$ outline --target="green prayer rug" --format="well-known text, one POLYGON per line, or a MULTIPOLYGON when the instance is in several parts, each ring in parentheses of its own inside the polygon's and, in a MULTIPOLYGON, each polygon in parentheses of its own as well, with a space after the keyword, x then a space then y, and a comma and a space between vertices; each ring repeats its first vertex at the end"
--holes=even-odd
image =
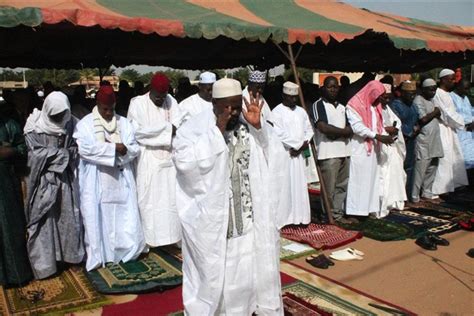
POLYGON ((106 297, 96 292, 94 288, 87 278, 82 268, 77 267, 73 267, 56 276, 42 280, 36 280, 23 287, 6 289, 0 286, 0 315, 13 315, 15 316, 48 314, 49 315, 64 315, 65 313, 85 310, 97 308, 111 303, 106 297))
POLYGON ((382 241, 388 241, 403 240, 409 238, 415 234, 412 228, 402 223, 398 223, 385 220, 381 219, 377 219, 368 217, 367 219, 363 220, 356 224, 341 224, 342 227, 349 230, 353 230, 362 232, 364 236, 375 240, 382 241))
POLYGON ((309 246, 304 244, 289 240, 285 238, 281 237, 280 240, 280 260, 289 260, 298 258, 304 256, 308 256, 317 253, 317 251, 309 246))
POLYGON ((108 264, 103 268, 88 272, 87 275, 98 292, 108 294, 142 293, 152 291, 162 291, 182 284, 181 262, 175 257, 159 249, 152 249, 149 253, 144 255, 137 260, 125 263, 113 264, 108 264))
POLYGON ((282 287, 282 293, 289 293, 305 301, 318 306, 318 308, 326 312, 336 315, 357 315, 378 316, 371 311, 366 309, 323 290, 301 281, 298 281, 282 287))

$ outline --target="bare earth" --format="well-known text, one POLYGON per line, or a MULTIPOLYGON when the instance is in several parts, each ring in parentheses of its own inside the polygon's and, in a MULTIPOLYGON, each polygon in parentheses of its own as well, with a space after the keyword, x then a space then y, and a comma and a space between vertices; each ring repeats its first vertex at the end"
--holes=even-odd
MULTIPOLYGON (((413 240, 386 242, 380 242, 368 238, 364 238, 341 248, 352 247, 365 252, 365 259, 361 261, 338 262, 327 270, 322 270, 314 268, 305 262, 305 258, 299 258, 294 261, 323 275, 392 303, 406 308, 420 315, 474 315, 474 260, 465 254, 470 248, 474 248, 474 236, 473 232, 459 231, 442 236, 450 241, 451 245, 447 247, 438 246, 438 251, 426 251, 416 245, 413 240)), ((325 252, 328 256, 333 249, 325 252)))

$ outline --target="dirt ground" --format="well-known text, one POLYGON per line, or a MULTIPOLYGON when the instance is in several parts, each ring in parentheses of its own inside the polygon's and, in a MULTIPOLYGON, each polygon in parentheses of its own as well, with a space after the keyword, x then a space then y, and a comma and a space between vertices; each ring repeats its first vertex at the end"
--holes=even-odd
MULTIPOLYGON (((474 315, 474 260, 466 255, 469 248, 474 248, 474 236, 473 232, 460 231, 442 236, 450 241, 451 245, 447 247, 439 246, 437 251, 426 251, 416 245, 413 240, 386 242, 380 242, 368 238, 364 238, 341 248, 352 247, 365 252, 365 259, 361 261, 338 262, 327 270, 316 269, 305 262, 305 258, 300 258, 293 261, 328 277, 392 303, 406 308, 421 315, 474 315)), ((327 256, 334 250, 324 251, 327 256)))

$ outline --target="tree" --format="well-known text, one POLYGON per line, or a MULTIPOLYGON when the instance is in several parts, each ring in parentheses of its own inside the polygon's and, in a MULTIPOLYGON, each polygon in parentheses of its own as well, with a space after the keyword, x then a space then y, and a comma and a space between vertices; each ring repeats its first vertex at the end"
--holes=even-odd
POLYGON ((248 80, 249 72, 248 68, 241 68, 232 73, 232 78, 233 78, 241 82, 241 83, 244 88, 247 84, 248 80))
MULTIPOLYGON (((318 72, 318 70, 305 68, 297 67, 297 71, 300 79, 307 83, 313 83, 313 74, 314 72, 318 72)), ((286 80, 293 77, 293 72, 292 68, 287 68, 289 69, 286 69, 283 75, 286 80)))
POLYGON ((119 77, 121 80, 125 80, 132 83, 139 80, 141 76, 139 72, 134 69, 128 68, 129 69, 125 69, 120 73, 119 77))
POLYGON ((89 68, 85 68, 79 71, 80 77, 79 81, 82 86, 83 82, 87 83, 86 84, 86 89, 89 90, 89 84, 88 82, 93 80, 96 73, 93 69, 89 68))
POLYGON ((226 71, 222 69, 214 69, 209 71, 215 73, 218 79, 221 79, 226 77, 226 71))

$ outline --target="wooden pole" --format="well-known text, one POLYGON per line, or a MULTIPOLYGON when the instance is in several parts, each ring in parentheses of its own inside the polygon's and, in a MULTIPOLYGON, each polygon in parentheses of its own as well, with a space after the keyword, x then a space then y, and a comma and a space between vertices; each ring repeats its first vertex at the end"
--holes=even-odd
MULTIPOLYGON (((313 140, 311 140, 310 145, 313 153, 313 157, 316 167, 317 173, 319 178, 321 193, 321 201, 324 209, 328 217, 329 224, 334 224, 334 221, 332 211, 332 204, 328 197, 326 188, 324 180, 321 174, 320 168, 317 159, 317 151, 313 140)), ((284 54, 289 58, 296 83, 299 87, 299 97, 301 105, 305 109, 307 113, 310 113, 306 105, 299 78, 296 66, 296 60, 293 53, 292 45, 288 43, 288 55, 284 54)), ((316 130, 312 123, 313 133, 316 135, 316 130)), ((298 53, 298 56, 301 51, 301 47, 298 53)), ((280 47, 277 43, 276 45, 280 48, 280 47)))

